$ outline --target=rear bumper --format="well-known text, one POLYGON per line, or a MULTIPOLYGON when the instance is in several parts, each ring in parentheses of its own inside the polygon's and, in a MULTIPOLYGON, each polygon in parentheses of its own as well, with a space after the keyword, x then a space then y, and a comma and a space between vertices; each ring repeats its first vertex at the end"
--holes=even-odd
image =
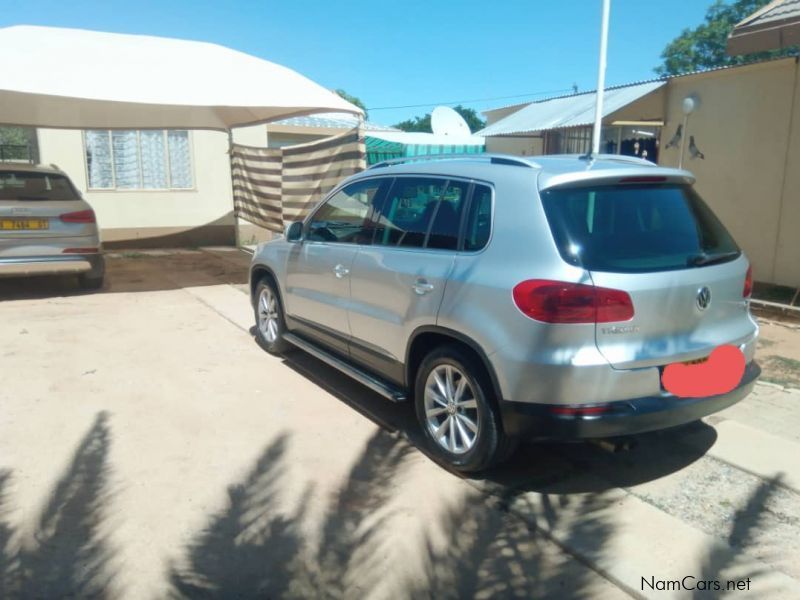
POLYGON ((570 440, 615 437, 664 429, 688 423, 722 410, 741 400, 751 392, 762 369, 752 360, 747 366, 741 382, 737 388, 726 394, 701 398, 682 398, 667 394, 608 403, 609 411, 594 415, 573 415, 555 414, 553 410, 563 410, 565 406, 506 401, 500 403, 505 433, 534 439, 570 440))
POLYGON ((74 255, 35 256, 29 257, 0 258, 0 277, 19 277, 23 276, 71 274, 85 274, 94 278, 99 278, 104 274, 105 266, 104 256, 97 254, 74 255))

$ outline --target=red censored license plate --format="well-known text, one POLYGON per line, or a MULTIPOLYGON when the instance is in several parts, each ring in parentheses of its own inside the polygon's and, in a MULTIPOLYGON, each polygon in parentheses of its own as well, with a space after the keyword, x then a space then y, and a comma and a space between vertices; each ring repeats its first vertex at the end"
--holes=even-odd
POLYGON ((697 398, 714 396, 727 393, 736 388, 741 381, 745 368, 745 357, 738 347, 730 345, 718 346, 708 357, 670 364, 661 369, 661 383, 663 389, 677 396, 687 398, 697 398))

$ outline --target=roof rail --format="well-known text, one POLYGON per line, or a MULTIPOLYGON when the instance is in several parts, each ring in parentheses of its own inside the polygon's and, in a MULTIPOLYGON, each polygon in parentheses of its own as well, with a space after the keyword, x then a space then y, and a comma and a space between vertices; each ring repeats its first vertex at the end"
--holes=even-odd
POLYGON ((539 165, 532 161, 516 156, 511 155, 487 153, 471 154, 462 153, 460 154, 441 154, 423 155, 385 160, 368 167, 368 169, 380 168, 392 165, 414 162, 455 159, 486 160, 492 164, 499 164, 532 168, 539 168, 539 165))

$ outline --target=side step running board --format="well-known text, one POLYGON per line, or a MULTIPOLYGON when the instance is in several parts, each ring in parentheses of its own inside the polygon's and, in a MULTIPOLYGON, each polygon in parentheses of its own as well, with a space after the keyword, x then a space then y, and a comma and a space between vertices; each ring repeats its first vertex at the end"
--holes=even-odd
POLYGON ((291 333, 284 333, 282 337, 288 342, 349 376, 379 394, 394 402, 401 402, 407 399, 405 394, 402 390, 383 381, 369 374, 291 333))

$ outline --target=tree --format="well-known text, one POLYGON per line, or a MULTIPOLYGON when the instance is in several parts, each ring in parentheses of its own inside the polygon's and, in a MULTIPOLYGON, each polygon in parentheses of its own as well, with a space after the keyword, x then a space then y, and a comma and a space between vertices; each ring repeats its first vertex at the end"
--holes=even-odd
MULTIPOLYGON (((421 117, 417 116, 393 125, 397 128, 409 132, 432 132, 431 121, 431 114, 428 113, 421 117)), ((485 122, 474 109, 468 108, 459 105, 454 107, 454 110, 462 116, 469 127, 471 132, 475 132, 485 127, 485 122)))
POLYGON ((654 70, 660 75, 676 75, 693 71, 736 64, 785 55, 790 55, 796 53, 796 48, 757 53, 744 56, 727 56, 726 51, 727 38, 734 26, 748 16, 767 4, 771 0, 735 0, 730 3, 717 0, 707 11, 704 23, 693 29, 687 28, 665 48, 661 55, 663 63, 654 70))
POLYGON ((368 118, 368 114, 366 106, 360 98, 351 95, 342 89, 335 89, 335 93, 345 100, 363 110, 364 114, 364 119, 367 120, 368 118))
POLYGON ((29 142, 29 133, 25 128, 19 127, 0 127, 0 144, 5 145, 27 145, 29 142))

